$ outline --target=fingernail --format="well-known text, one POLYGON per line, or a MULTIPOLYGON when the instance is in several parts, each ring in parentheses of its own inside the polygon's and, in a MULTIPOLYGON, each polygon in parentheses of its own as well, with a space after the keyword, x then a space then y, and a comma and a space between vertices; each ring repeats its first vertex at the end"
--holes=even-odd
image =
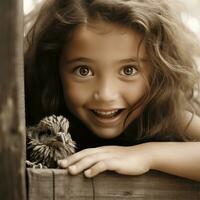
POLYGON ((84 172, 84 173, 86 177, 91 177, 91 170, 89 169, 84 172))
POLYGON ((71 174, 75 174, 76 172, 76 166, 74 164, 72 167, 71 165, 68 169, 71 174))
POLYGON ((66 167, 67 163, 67 160, 59 160, 58 159, 57 164, 62 167, 66 167))
POLYGON ((70 166, 69 169, 70 171, 74 171, 76 168, 76 166, 72 165, 74 166, 70 166))
POLYGON ((61 165, 62 161, 60 160, 58 160, 57 163, 59 165, 61 165))

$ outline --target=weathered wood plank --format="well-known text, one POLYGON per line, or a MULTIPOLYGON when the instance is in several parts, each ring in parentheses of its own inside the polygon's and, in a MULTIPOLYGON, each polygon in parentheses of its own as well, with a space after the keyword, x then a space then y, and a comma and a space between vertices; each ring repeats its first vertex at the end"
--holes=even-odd
POLYGON ((83 176, 82 174, 78 176, 74 176, 68 175, 66 170, 53 170, 54 176, 55 197, 55 200, 93 200, 93 186, 92 179, 88 179, 83 176))
POLYGON ((200 199, 200 183, 186 179, 158 172, 153 171, 141 176, 125 176, 119 175, 112 173, 105 173, 101 175, 94 179, 95 195, 95 200, 102 200, 106 199, 113 200, 133 199, 152 200, 186 200, 191 199, 195 200, 200 199))
POLYGON ((49 177, 43 174, 47 172, 46 170, 28 169, 29 174, 31 173, 33 174, 27 178, 35 180, 28 180, 33 184, 28 186, 30 191, 32 186, 35 188, 33 193, 29 193, 30 200, 44 199, 41 192, 37 192, 44 187, 43 192, 54 195, 49 197, 50 200, 89 200, 93 199, 98 200, 126 200, 130 199, 141 200, 186 200, 191 199, 196 200, 200 199, 200 182, 193 181, 186 179, 166 174, 159 172, 152 171, 144 175, 140 176, 125 176, 109 172, 103 173, 92 179, 85 178, 82 174, 77 176, 68 175, 66 170, 56 169, 49 169, 49 177))
POLYGON ((27 189, 28 196, 28 200, 55 200, 54 196, 54 185, 53 174, 52 170, 46 169, 27 169, 27 178, 28 176, 27 184, 28 188, 27 189))
POLYGON ((23 73, 23 17, 22 0, 8 0, 4 1, 0 1, 0 162, 1 160, 0 169, 0 199, 5 200, 22 200, 26 199, 25 184, 25 166, 24 162, 25 158, 25 140, 24 105, 23 90, 24 86, 23 73))
POLYGON ((93 198, 93 191, 91 179, 86 179, 83 175, 75 176, 69 176, 66 170, 52 169, 27 169, 27 176, 28 180, 27 182, 28 200, 78 200, 76 199, 83 200, 92 200, 93 198))

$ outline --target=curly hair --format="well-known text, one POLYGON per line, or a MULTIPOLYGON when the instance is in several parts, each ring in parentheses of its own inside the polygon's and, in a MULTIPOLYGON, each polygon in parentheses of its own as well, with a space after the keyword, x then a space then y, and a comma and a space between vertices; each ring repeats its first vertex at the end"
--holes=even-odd
POLYGON ((181 116, 185 110, 195 113, 195 97, 194 92, 198 85, 199 78, 199 74, 195 60, 195 55, 198 55, 199 46, 194 34, 188 30, 182 21, 180 15, 180 5, 173 0, 88 0, 47 0, 41 10, 35 23, 27 35, 26 40, 25 64, 26 96, 26 110, 28 123, 36 123, 42 118, 47 115, 68 112, 65 105, 63 96, 61 83, 58 70, 60 56, 63 49, 73 35, 73 31, 80 25, 89 23, 89 20, 100 20, 104 22, 114 23, 132 29, 140 34, 151 64, 153 67, 153 71, 148 82, 149 94, 145 100, 147 105, 145 111, 140 117, 140 130, 141 136, 150 135, 152 136, 159 133, 178 133, 183 134, 184 130, 179 125, 181 116))

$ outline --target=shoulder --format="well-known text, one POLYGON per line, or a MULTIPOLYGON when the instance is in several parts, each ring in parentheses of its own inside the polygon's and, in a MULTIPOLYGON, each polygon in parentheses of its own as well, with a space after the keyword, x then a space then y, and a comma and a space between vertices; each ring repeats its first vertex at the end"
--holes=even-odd
POLYGON ((195 139, 200 141, 200 116, 197 115, 187 111, 186 111, 184 112, 183 113, 183 114, 181 118, 181 123, 183 126, 184 133, 186 136, 186 137, 188 136, 192 138, 196 138, 195 139))

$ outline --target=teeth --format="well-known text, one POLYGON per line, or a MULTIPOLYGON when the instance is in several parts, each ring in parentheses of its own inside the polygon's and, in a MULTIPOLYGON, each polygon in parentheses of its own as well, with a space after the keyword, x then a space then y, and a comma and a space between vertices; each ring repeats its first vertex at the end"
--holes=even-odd
POLYGON ((105 112, 105 111, 94 110, 94 112, 100 115, 107 116, 113 115, 117 113, 119 111, 117 110, 109 111, 105 112))

